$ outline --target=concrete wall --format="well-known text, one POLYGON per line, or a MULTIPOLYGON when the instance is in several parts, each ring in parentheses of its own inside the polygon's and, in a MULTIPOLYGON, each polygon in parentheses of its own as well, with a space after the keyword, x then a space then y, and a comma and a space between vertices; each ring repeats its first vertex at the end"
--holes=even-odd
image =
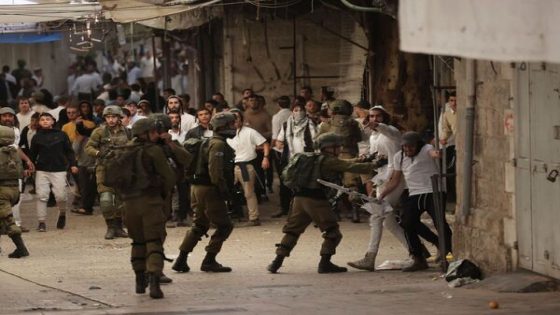
MULTIPOLYGON (((257 22, 254 18, 240 14, 226 14, 224 18, 224 44, 222 81, 219 85, 229 103, 239 102, 241 93, 244 88, 253 88, 255 92, 266 97, 269 104, 273 103, 273 99, 281 95, 293 95, 292 64, 293 24, 291 19, 268 18, 266 22, 257 22)), ((326 27, 367 47, 367 41, 363 30, 345 13, 324 8, 307 15, 299 16, 296 21, 296 39, 297 71, 298 75, 326 76, 340 76, 340 78, 328 79, 303 79, 297 81, 297 93, 302 85, 310 85, 314 91, 314 98, 319 99, 320 87, 326 85, 335 87, 337 97, 346 98, 353 102, 359 100, 364 66, 366 62, 366 54, 364 50, 345 41, 324 30, 310 20, 319 22, 323 21, 326 27)))
POLYGON ((55 42, 36 44, 0 44, 0 61, 1 65, 9 65, 11 70, 17 68, 17 59, 22 59, 26 60, 27 64, 26 68, 32 71, 33 67, 41 66, 45 80, 43 87, 47 89, 54 95, 61 94, 66 88, 67 69, 71 62, 76 59, 69 56, 69 51, 66 39, 55 42))
MULTIPOLYGON (((472 210, 466 223, 456 223, 454 227, 454 253, 457 258, 469 258, 477 264, 487 273, 510 271, 515 267, 517 254, 514 249, 515 236, 514 207, 514 172, 511 162, 513 156, 514 136, 504 126, 505 118, 511 114, 513 109, 512 99, 512 71, 508 64, 494 63, 483 61, 476 61, 476 76, 477 86, 476 90, 475 123, 472 210)), ((457 185, 458 197, 457 210, 463 205, 462 189, 464 140, 465 124, 461 119, 464 114, 464 106, 466 102, 465 59, 455 62, 455 75, 458 91, 458 114, 457 165, 458 181, 457 185)))

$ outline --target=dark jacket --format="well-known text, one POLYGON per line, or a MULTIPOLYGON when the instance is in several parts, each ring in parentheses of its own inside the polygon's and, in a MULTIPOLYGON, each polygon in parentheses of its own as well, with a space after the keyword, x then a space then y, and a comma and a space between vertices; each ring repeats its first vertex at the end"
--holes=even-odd
POLYGON ((56 172, 62 172, 67 171, 70 166, 76 166, 76 161, 73 149, 68 136, 62 131, 55 129, 38 129, 37 134, 33 137, 30 150, 30 157, 34 163, 37 171, 56 172))
POLYGON ((204 133, 207 129, 200 125, 197 126, 193 128, 188 131, 185 137, 185 140, 192 138, 195 138, 202 139, 204 135, 204 133))

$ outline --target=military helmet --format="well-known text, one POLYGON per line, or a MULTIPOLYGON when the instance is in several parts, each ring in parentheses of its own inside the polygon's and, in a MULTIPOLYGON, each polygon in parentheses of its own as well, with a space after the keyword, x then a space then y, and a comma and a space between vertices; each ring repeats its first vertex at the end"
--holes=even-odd
POLYGON ((141 119, 135 122, 132 126, 132 135, 134 136, 138 136, 156 128, 156 125, 154 120, 151 116, 147 118, 141 119))
POLYGON ((5 126, 0 126, 0 146, 6 146, 14 144, 15 138, 15 133, 13 128, 5 126))
POLYGON ((328 147, 337 146, 341 146, 344 142, 344 138, 341 136, 333 132, 329 132, 321 135, 316 138, 314 143, 316 149, 322 149, 328 147))
POLYGON ((351 103, 346 100, 339 99, 332 101, 329 105, 330 110, 331 110, 334 115, 351 115, 353 110, 353 107, 351 103))
POLYGON ((113 115, 118 116, 122 118, 123 116, 122 108, 116 105, 111 105, 104 108, 102 115, 104 117, 108 115, 113 115))
POLYGON ((166 115, 161 113, 157 113, 149 116, 152 120, 153 118, 156 129, 160 132, 167 131, 171 129, 172 127, 171 119, 166 115))
POLYGON ((233 113, 229 112, 221 112, 216 114, 215 114, 210 121, 209 124, 212 130, 216 130, 223 127, 227 126, 230 123, 235 121, 236 117, 233 113))
POLYGON ((413 131, 409 131, 409 132, 404 133, 401 140, 401 144, 404 145, 415 145, 415 146, 420 144, 424 142, 423 141, 421 134, 417 132, 413 131))

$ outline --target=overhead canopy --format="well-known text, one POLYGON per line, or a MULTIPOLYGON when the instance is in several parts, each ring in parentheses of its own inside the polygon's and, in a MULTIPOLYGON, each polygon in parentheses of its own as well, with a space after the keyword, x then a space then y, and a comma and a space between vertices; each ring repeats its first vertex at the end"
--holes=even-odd
MULTIPOLYGON (((136 22, 151 27, 162 29, 166 28, 170 30, 179 29, 185 29, 205 23, 213 17, 223 15, 223 9, 220 0, 211 0, 198 4, 181 4, 164 6, 147 3, 152 1, 134 0, 101 0, 105 12, 105 16, 118 23, 123 23, 136 22), (170 16, 166 24, 165 17, 170 16)), ((175 3, 185 2, 186 3, 190 1, 175 1, 175 3)))
POLYGON ((101 6, 98 4, 70 4, 70 1, 65 1, 65 3, 47 3, 23 5, 0 5, 0 24, 7 23, 28 23, 45 22, 61 20, 76 19, 94 14, 101 11, 101 6))
POLYGON ((476 59, 511 61, 535 61, 560 62, 560 1, 554 0, 529 1, 525 0, 503 0, 499 1, 477 0, 399 0, 399 13, 400 47, 402 51, 459 56, 476 59))

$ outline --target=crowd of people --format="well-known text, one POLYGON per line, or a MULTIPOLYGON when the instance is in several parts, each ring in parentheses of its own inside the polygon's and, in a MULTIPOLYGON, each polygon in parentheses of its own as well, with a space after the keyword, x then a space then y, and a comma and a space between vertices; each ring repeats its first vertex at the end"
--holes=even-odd
MULTIPOLYGON (((372 106, 364 99, 354 104, 334 97, 334 90, 321 88, 320 100, 314 100, 312 89, 305 85, 295 97, 281 96, 273 100, 278 108, 273 116, 265 98, 246 88, 235 105, 229 105, 221 93, 216 93, 197 108, 191 108, 188 94, 178 95, 170 88, 158 93, 154 81, 142 82, 121 77, 110 78, 110 85, 104 85, 94 63, 85 64, 68 94, 54 97, 48 91, 28 89, 26 80, 42 81, 30 77, 24 63, 20 63, 16 73, 12 72, 17 86, 12 87, 9 69, 3 72, 0 84, 10 90, 9 95, 17 95, 13 108, 7 102, 0 110, 0 146, 7 152, 17 152, 19 163, 23 162, 22 172, 8 178, 0 177, 1 221, 17 247, 10 258, 29 256, 20 234, 28 230, 22 221, 17 191, 28 190, 36 195, 37 231, 46 232, 47 207, 55 202, 59 210, 56 228, 65 229, 67 212, 91 216, 97 203, 108 227, 104 239, 129 237, 133 239, 131 259, 136 276, 136 293, 144 293, 149 284, 152 298, 163 298, 159 283, 172 281, 163 274, 165 228, 190 225, 172 269, 178 272, 189 272, 188 255, 212 226, 216 228, 206 249, 207 254, 200 269, 207 272, 228 272, 232 269, 217 262, 216 257, 235 226, 231 218, 239 218, 246 227, 262 225, 260 206, 277 187, 280 201, 274 218, 287 217, 282 240, 277 246, 276 257, 267 268, 272 274, 278 271, 309 224, 313 223, 321 230, 324 240, 320 252, 319 273, 346 272, 345 268, 330 262, 342 237, 338 222, 346 218, 358 224, 368 212, 371 232, 365 257, 347 264, 358 269, 374 271, 383 227, 387 227, 410 253, 411 263, 402 271, 415 271, 428 268, 426 259, 430 254, 419 238, 438 246, 438 236, 419 219, 427 211, 437 225, 431 176, 438 174, 437 162, 442 156, 419 132, 405 132, 394 123, 390 113, 381 105, 372 106), (131 144, 141 146, 142 176, 146 178, 128 191, 106 183, 115 181, 106 169, 115 147, 123 147, 131 144), (317 178, 377 198, 375 202, 361 203, 353 192, 344 194, 318 184, 317 178), (296 168, 296 174, 310 174, 295 187, 291 173, 296 168), (68 198, 68 185, 74 181, 72 191, 76 198, 68 198), (304 157, 314 157, 309 164, 304 164, 304 157), (308 168, 298 170, 298 163, 308 168)), ((442 114, 441 144, 449 144, 455 131, 455 95, 450 95, 449 109, 442 114)), ((438 259, 443 259, 451 249, 451 230, 444 220, 445 252, 438 252, 438 259)))

